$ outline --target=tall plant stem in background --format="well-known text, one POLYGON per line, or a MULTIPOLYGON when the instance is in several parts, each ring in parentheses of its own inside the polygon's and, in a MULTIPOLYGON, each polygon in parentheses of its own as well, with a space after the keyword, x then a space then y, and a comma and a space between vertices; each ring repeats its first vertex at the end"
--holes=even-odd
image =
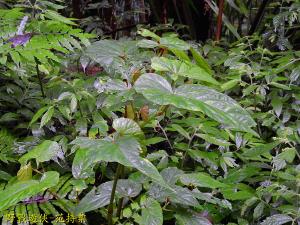
POLYGON ((248 33, 248 35, 252 35, 256 30, 260 23, 263 17, 266 7, 270 0, 263 0, 254 19, 252 24, 251 25, 250 29, 248 33))
POLYGON ((36 71, 39 82, 40 87, 43 99, 44 97, 45 99, 45 94, 43 85, 41 77, 41 75, 40 71, 38 67, 39 64, 37 59, 35 56, 34 60, 35 58, 36 67, 36 71))
POLYGON ((216 38, 216 41, 219 41, 221 39, 222 27, 222 19, 224 8, 224 0, 219 0, 219 2, 218 9, 219 7, 217 22, 216 38))
POLYGON ((123 165, 119 164, 118 164, 115 175, 114 179, 113 184, 110 200, 110 202, 108 208, 108 212, 107 217, 108 225, 113 225, 112 216, 113 218, 113 207, 115 195, 118 179, 121 174, 123 165))

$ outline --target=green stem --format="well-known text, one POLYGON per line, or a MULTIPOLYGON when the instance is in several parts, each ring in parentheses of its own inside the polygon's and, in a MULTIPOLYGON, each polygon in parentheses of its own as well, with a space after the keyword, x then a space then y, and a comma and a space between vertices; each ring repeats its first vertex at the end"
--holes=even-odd
MULTIPOLYGON (((119 199, 117 211, 116 215, 120 220, 123 205, 123 201, 124 199, 123 197, 119 199)), ((121 165, 121 171, 120 178, 123 179, 124 177, 124 167, 125 166, 121 165)))
POLYGON ((114 179, 113 184, 110 200, 110 202, 108 208, 108 213, 107 217, 108 225, 113 225, 113 220, 112 222, 113 214, 113 206, 115 194, 118 180, 119 175, 120 176, 122 169, 122 165, 120 164, 118 164, 114 179))
POLYGON ((40 71, 38 67, 38 61, 36 57, 33 59, 35 59, 36 67, 36 71, 39 82, 40 87, 41 89, 42 97, 45 98, 45 94, 43 85, 41 77, 41 75, 40 71))

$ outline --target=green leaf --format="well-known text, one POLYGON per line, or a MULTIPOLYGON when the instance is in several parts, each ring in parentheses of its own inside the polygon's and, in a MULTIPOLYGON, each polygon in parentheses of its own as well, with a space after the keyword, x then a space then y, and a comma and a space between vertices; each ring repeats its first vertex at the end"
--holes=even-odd
POLYGON ((267 218, 261 223, 259 224, 262 225, 280 225, 284 224, 288 222, 291 222, 293 220, 290 216, 283 214, 276 214, 267 218))
POLYGON ((50 106, 47 111, 42 117, 40 127, 41 128, 46 124, 49 122, 52 117, 54 113, 54 107, 52 106, 50 106))
POLYGON ((134 120, 126 118, 118 118, 113 121, 113 125, 112 126, 116 131, 122 135, 136 135, 141 133, 142 132, 139 126, 134 120))
POLYGON ((151 40, 143 39, 145 40, 138 41, 137 46, 143 48, 154 48, 159 46, 157 42, 151 40))
POLYGON ((225 141, 227 140, 220 139, 207 134, 197 134, 195 135, 203 139, 207 142, 215 145, 222 146, 230 146, 231 144, 232 143, 225 141))
POLYGON ((171 127, 177 131, 179 133, 187 139, 190 140, 191 137, 190 136, 188 132, 183 129, 180 125, 176 124, 172 124, 171 127))
POLYGON ((30 126, 38 120, 44 113, 45 112, 46 112, 49 107, 47 106, 44 107, 38 110, 34 116, 33 117, 30 123, 29 122, 29 126, 30 126))
POLYGON ((160 45, 167 48, 172 49, 184 50, 188 50, 190 47, 190 45, 186 43, 186 42, 182 40, 177 37, 171 36, 167 37, 164 37, 160 38, 160 45))
POLYGON ((212 225, 212 223, 206 218, 199 213, 198 213, 191 211, 180 211, 175 214, 176 222, 177 220, 178 225, 212 225))
POLYGON ((138 34, 139 34, 144 37, 150 37, 158 41, 160 40, 160 37, 154 33, 150 31, 147 29, 140 29, 139 31, 138 29, 138 34))
POLYGON ((215 120, 228 126, 233 129, 255 133, 255 132, 250 128, 256 124, 247 111, 242 108, 238 103, 229 97, 205 86, 199 85, 183 85, 177 88, 173 92, 171 85, 162 77, 156 74, 148 73, 143 75, 136 81, 135 86, 136 91, 142 94, 150 101, 160 105, 173 105, 179 108, 195 111, 200 111, 215 120))
POLYGON ((228 90, 236 86, 240 81, 241 80, 233 79, 235 80, 231 80, 221 85, 221 89, 224 91, 228 90))
POLYGON ((155 200, 151 198, 147 198, 145 203, 143 203, 142 212, 141 221, 140 225, 162 225, 163 223, 163 215, 161 207, 159 203, 155 200))
POLYGON ((274 82, 271 82, 270 85, 271 85, 278 88, 285 90, 291 90, 291 88, 289 86, 282 84, 274 82))
POLYGON ((30 163, 26 165, 21 167, 17 174, 17 179, 20 181, 24 181, 31 180, 32 178, 32 167, 30 163))
POLYGON ((22 165, 24 165, 31 159, 36 159, 38 165, 41 162, 45 162, 50 160, 57 155, 62 151, 60 146, 59 146, 57 142, 48 140, 46 140, 42 142, 42 143, 35 147, 27 153, 20 158, 19 161, 22 165))
POLYGON ((72 172, 73 176, 77 179, 82 178, 86 178, 90 177, 93 171, 93 167, 96 163, 100 161, 111 162, 117 162, 125 166, 131 166, 131 164, 124 156, 120 151, 117 145, 107 140, 100 140, 96 139, 94 140, 87 138, 78 138, 69 144, 74 144, 80 146, 81 149, 77 150, 73 161, 72 168, 72 172))
POLYGON ((205 70, 208 74, 212 75, 213 73, 213 72, 210 66, 206 61, 194 48, 190 48, 190 50, 198 66, 199 66, 205 70))
POLYGON ((253 218, 256 219, 257 219, 262 216, 264 210, 265 204, 264 202, 260 202, 254 209, 253 214, 253 218))
MULTIPOLYGON (((109 182, 104 183, 99 186, 95 189, 96 188, 93 189, 83 197, 77 206, 75 210, 77 214, 91 211, 105 206, 109 204, 113 185, 113 181, 109 181, 109 182)), ((138 183, 131 180, 119 179, 117 183, 116 192, 116 194, 120 197, 129 197, 133 198, 137 196, 141 192, 142 188, 141 184, 138 183)))
POLYGON ((170 59, 163 57, 153 57, 151 61, 151 67, 157 71, 165 71, 170 72, 175 75, 186 77, 193 79, 199 80, 218 85, 219 84, 212 76, 203 69, 200 67, 191 63, 185 61, 175 60, 170 59))
POLYGON ((220 182, 212 178, 212 177, 205 173, 193 173, 191 174, 185 174, 180 177, 181 182, 186 185, 191 185, 191 184, 198 187, 217 188, 226 187, 227 185, 220 182))
POLYGON ((45 190, 58 184, 59 178, 59 173, 54 171, 50 171, 45 173, 44 173, 40 180, 41 181, 36 180, 22 181, 16 183, 8 187, 2 191, 0 191, 0 211, 1 211, 5 210, 21 201, 25 199, 33 196, 41 192, 45 191, 45 190))
POLYGON ((74 140, 71 144, 79 145, 81 149, 77 150, 72 166, 72 173, 75 178, 88 178, 91 174, 93 169, 93 165, 99 161, 112 162, 117 162, 125 166, 129 167, 133 167, 160 184, 166 188, 170 188, 165 182, 159 173, 156 168, 150 161, 139 156, 140 149, 140 145, 134 138, 130 137, 119 137, 114 143, 110 141, 106 140, 93 140, 86 138, 78 138, 74 140))
POLYGON ((50 10, 46 10, 45 14, 44 14, 47 18, 61 22, 65 24, 74 25, 76 25, 73 21, 63 16, 62 16, 58 13, 54 11, 50 10))
POLYGON ((154 165, 147 159, 141 158, 139 155, 139 148, 140 148, 139 144, 135 139, 127 137, 120 137, 116 142, 118 145, 120 150, 124 155, 127 160, 131 163, 131 166, 135 168, 158 183, 162 186, 166 188, 170 188, 165 182, 154 165))

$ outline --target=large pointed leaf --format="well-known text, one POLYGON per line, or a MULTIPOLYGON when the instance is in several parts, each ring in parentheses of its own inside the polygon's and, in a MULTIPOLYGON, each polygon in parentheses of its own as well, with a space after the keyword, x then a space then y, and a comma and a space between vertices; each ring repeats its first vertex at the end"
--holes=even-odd
POLYGON ((0 211, 2 211, 12 206, 25 199, 33 196, 41 192, 45 191, 45 190, 58 184, 59 178, 59 173, 58 173, 54 171, 50 171, 45 173, 44 174, 40 180, 40 181, 36 180, 22 181, 16 183, 10 186, 2 191, 0 191, 0 211))
POLYGON ((93 140, 86 138, 78 138, 71 143, 78 145, 82 148, 77 151, 73 162, 72 169, 73 176, 76 178, 86 178, 90 176, 93 168, 94 164, 100 161, 113 162, 117 162, 125 166, 135 168, 155 181, 166 188, 171 189, 165 182, 159 173, 156 168, 150 161, 139 156, 140 150, 140 146, 138 142, 135 138, 129 137, 120 137, 114 142, 106 140, 93 140))
POLYGON ((25 165, 29 159, 36 159, 37 163, 44 162, 48 161, 52 159, 56 156, 60 154, 62 150, 58 143, 54 141, 46 140, 39 145, 35 147, 27 153, 20 158, 19 161, 22 165, 25 165))
POLYGON ((235 101, 229 97, 205 86, 199 85, 182 85, 173 91, 167 80, 156 74, 148 73, 143 75, 136 81, 135 86, 136 91, 144 95, 148 100, 160 105, 173 105, 179 108, 202 112, 213 119, 232 128, 237 130, 255 133, 250 129, 256 124, 246 110, 245 110, 235 101))
POLYGON ((157 71, 165 71, 170 72, 175 75, 186 77, 194 79, 203 81, 214 84, 218 84, 218 82, 204 69, 200 67, 189 62, 182 61, 178 60, 174 60, 163 57, 153 57, 151 61, 151 67, 157 71))
POLYGON ((110 141, 104 140, 97 140, 99 139, 94 140, 87 138, 76 138, 71 144, 79 145, 81 149, 77 150, 72 166, 72 173, 75 178, 87 178, 92 175, 93 167, 98 161, 113 162, 117 162, 123 165, 127 166, 131 166, 131 164, 124 156, 120 151, 117 145, 110 141))
MULTIPOLYGON (((109 182, 104 183, 97 187, 97 189, 93 189, 81 200, 76 208, 76 212, 77 214, 86 212, 94 210, 105 206, 109 204, 110 200, 111 193, 113 185, 113 181, 109 181, 109 182)), ((120 197, 135 197, 141 192, 142 188, 141 184, 131 180, 120 179, 119 181, 118 179, 116 190, 116 194, 120 197)))
POLYGON ((139 149, 140 147, 138 142, 133 138, 126 137, 122 137, 116 142, 118 145, 120 150, 124 155, 127 160, 131 163, 132 167, 136 168, 137 169, 144 174, 148 176, 152 179, 157 182, 161 185, 167 188, 169 188, 169 187, 161 176, 156 168, 150 161, 139 156, 139 149))
POLYGON ((140 225, 162 225, 163 223, 163 216, 161 207, 159 203, 155 200, 151 198, 148 198, 144 204, 143 204, 141 221, 140 225))

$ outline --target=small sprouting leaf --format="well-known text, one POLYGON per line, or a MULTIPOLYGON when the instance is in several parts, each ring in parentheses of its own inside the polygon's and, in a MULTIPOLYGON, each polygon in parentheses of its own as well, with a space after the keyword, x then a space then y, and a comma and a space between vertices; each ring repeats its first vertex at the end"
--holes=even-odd
POLYGON ((147 198, 145 202, 143 203, 142 212, 141 221, 140 225, 162 225, 163 223, 163 216, 161 207, 159 203, 155 200, 151 198, 147 198))
POLYGON ((42 117, 40 127, 41 128, 50 121, 54 113, 54 107, 52 106, 50 106, 47 111, 42 117))

